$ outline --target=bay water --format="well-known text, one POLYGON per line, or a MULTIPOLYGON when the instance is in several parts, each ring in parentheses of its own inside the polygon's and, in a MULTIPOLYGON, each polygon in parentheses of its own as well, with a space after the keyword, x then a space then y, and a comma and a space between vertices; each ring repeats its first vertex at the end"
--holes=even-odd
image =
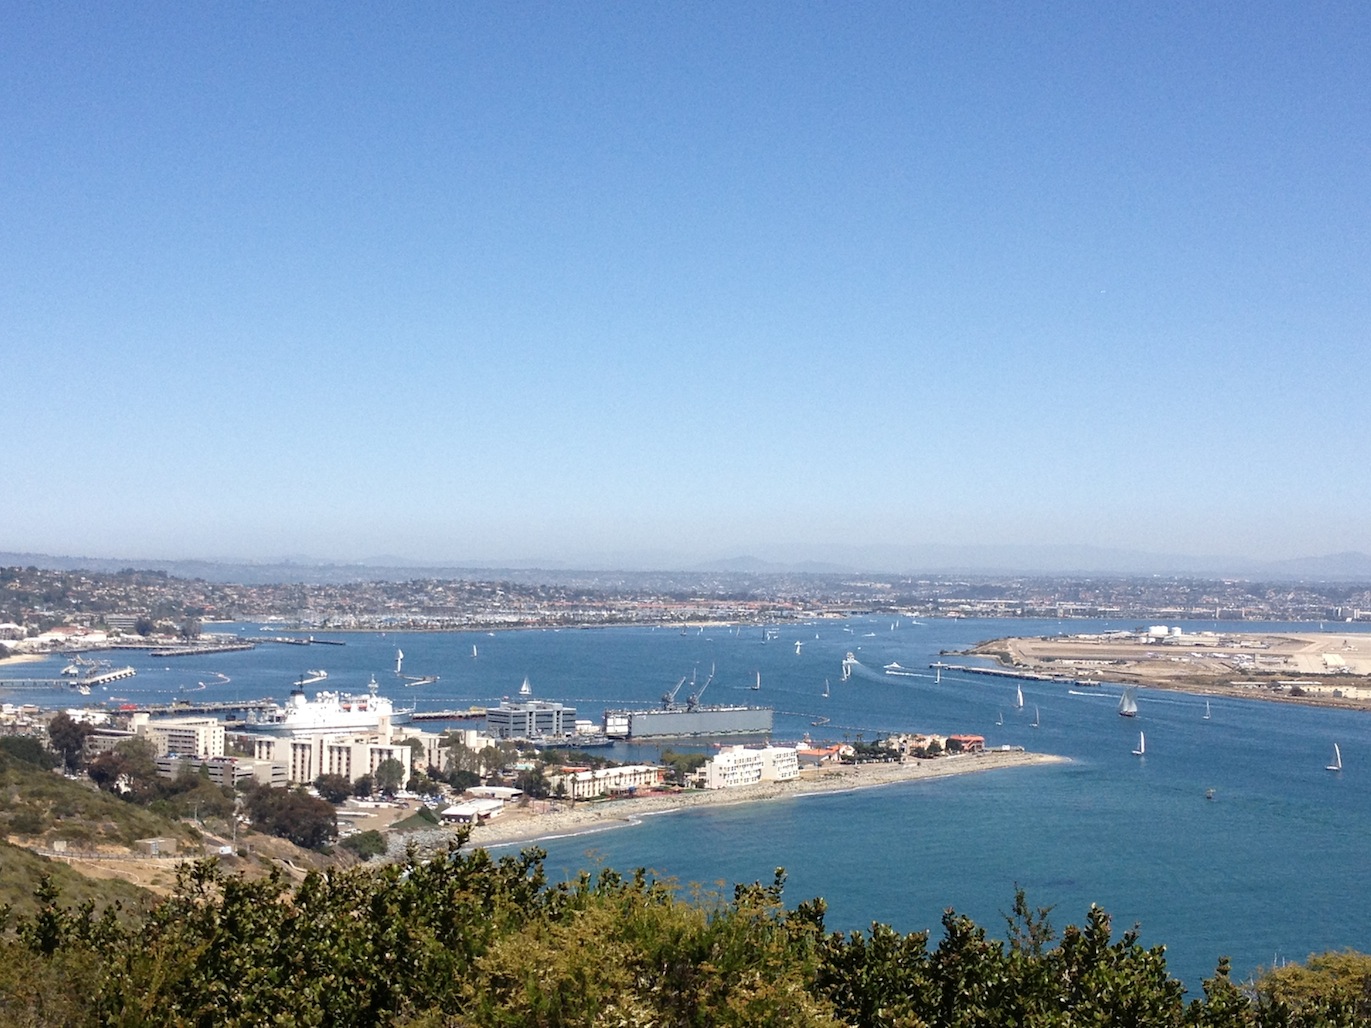
MULTIPOLYGON (((713 676, 701 702, 759 703, 775 708, 775 741, 873 739, 889 731, 971 732, 999 744, 1063 755, 1067 763, 769 802, 710 807, 643 818, 639 825, 543 842, 554 877, 604 865, 626 873, 642 866, 681 884, 728 895, 734 882, 770 881, 776 868, 786 868, 788 902, 824 896, 830 928, 857 931, 879 920, 904 931, 932 929, 935 943, 942 911, 955 907, 999 936, 1017 884, 1033 906, 1053 906, 1053 924, 1080 923, 1093 902, 1112 913, 1117 933, 1137 924, 1143 945, 1166 944, 1169 969, 1194 991, 1225 954, 1241 979, 1262 966, 1328 949, 1371 949, 1371 714, 1244 699, 1211 699, 1207 721, 1204 697, 1142 689, 1137 719, 1118 718, 1119 685, 1085 689, 944 671, 937 681, 930 662, 980 663, 947 654, 992 637, 1138 629, 1136 622, 929 619, 872 616, 763 627, 615 628, 445 633, 315 633, 344 646, 263 643, 252 651, 163 659, 141 652, 102 655, 139 672, 84 699, 44 689, 0 688, 0 699, 59 707, 86 702, 281 699, 306 670, 327 669, 329 688, 362 692, 373 675, 396 705, 435 710, 496 703, 529 678, 535 697, 567 703, 597 723, 605 707, 652 707, 684 677, 678 700, 713 676), (438 675, 438 682, 413 688, 393 670, 401 649, 405 676, 438 675), (1342 773, 1326 771, 1336 741, 1345 761, 1342 773), (842 659, 850 651, 861 663, 843 682, 842 659), (916 674, 887 675, 882 668, 893 661, 916 674), (1146 733, 1146 757, 1134 756, 1140 730, 1146 733)), ((1326 631, 1331 639, 1367 626, 1180 623, 1186 630, 1326 631)), ((653 759, 665 747, 707 750, 709 746, 653 741, 599 751, 616 760, 653 759)), ((65 658, 0 668, 0 680, 57 677, 65 658)), ((263 641, 283 632, 278 626, 210 626, 263 641)))

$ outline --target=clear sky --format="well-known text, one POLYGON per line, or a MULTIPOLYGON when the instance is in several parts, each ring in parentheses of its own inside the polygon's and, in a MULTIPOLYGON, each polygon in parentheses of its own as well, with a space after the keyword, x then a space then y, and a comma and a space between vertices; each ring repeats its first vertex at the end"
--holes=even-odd
POLYGON ((0 549, 106 556, 467 560, 693 560, 760 552, 804 558, 829 545, 1075 544, 1275 559, 1371 548, 1371 6, 1364 3, 1145 3, 7 3, 0 15, 0 549))

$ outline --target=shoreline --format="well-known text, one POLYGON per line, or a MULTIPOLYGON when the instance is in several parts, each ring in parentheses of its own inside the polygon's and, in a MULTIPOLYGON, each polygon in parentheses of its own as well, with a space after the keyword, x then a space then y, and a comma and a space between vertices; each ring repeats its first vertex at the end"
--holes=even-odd
MULTIPOLYGON (((519 846, 637 826, 646 818, 703 807, 721 807, 853 792, 905 783, 927 781, 1003 769, 1068 763, 1068 757, 1021 751, 996 751, 887 764, 840 765, 807 770, 789 782, 765 782, 719 790, 703 790, 619 800, 587 801, 541 813, 514 809, 472 829, 467 849, 519 846)), ((423 833, 424 839, 415 839, 423 850, 441 848, 452 836, 455 829, 447 828, 423 833)), ((418 833, 406 833, 406 843, 418 833)))

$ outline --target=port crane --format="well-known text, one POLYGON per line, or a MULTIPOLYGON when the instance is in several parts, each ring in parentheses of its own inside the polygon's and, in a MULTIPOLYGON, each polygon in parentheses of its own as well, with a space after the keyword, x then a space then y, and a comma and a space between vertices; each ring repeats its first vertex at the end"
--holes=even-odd
POLYGON ((710 673, 706 680, 697 693, 692 693, 687 700, 687 707, 693 709, 699 705, 700 700, 714 677, 715 669, 712 663, 710 673))

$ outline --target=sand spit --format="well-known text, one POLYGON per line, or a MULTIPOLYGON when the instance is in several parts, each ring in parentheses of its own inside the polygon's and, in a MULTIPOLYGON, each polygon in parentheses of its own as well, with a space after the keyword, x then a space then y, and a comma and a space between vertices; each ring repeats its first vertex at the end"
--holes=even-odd
MULTIPOLYGON (((929 780, 999 769, 1066 762, 1064 757, 1020 751, 994 751, 888 764, 844 765, 805 770, 797 780, 780 783, 771 782, 722 790, 698 791, 617 800, 584 802, 573 805, 558 805, 543 814, 515 807, 472 830, 471 845, 490 848, 530 844, 541 841, 637 825, 645 817, 704 806, 731 805, 879 787, 905 782, 929 780)), ((404 841, 417 843, 421 849, 440 848, 452 837, 450 830, 407 834, 404 841)))

